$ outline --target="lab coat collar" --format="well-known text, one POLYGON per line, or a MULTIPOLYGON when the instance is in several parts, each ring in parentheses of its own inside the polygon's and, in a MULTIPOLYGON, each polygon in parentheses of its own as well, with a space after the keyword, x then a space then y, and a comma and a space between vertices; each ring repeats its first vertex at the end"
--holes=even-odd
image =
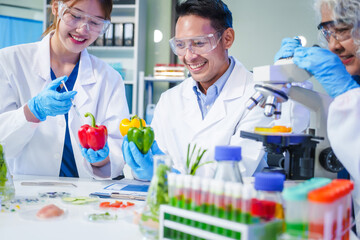
MULTIPOLYGON (((235 61, 235 66, 232 72, 226 82, 219 96, 222 100, 229 100, 240 97, 244 95, 245 88, 245 84, 246 78, 244 77, 250 74, 249 72, 237 59, 233 58, 235 61)), ((183 91, 183 97, 189 100, 193 98, 195 94, 193 90, 194 83, 194 80, 190 77, 184 82, 186 85, 185 87, 184 85, 185 91, 183 91)))
POLYGON ((187 107, 184 113, 184 121, 192 122, 192 126, 200 132, 207 129, 207 128, 221 120, 231 113, 226 112, 226 105, 229 100, 232 100, 243 96, 248 78, 251 77, 251 73, 245 69, 245 67, 238 61, 234 57, 235 61, 235 66, 232 72, 226 82, 220 94, 212 107, 209 112, 203 120, 198 104, 196 95, 193 90, 193 79, 191 78, 185 80, 184 85, 184 90, 182 95, 184 99, 185 105, 189 107, 187 107))
POLYGON ((45 81, 51 81, 50 68, 50 39, 53 32, 52 32, 47 35, 39 42, 35 43, 39 45, 38 49, 39 49, 35 54, 34 58, 33 71, 38 74, 40 78, 41 78, 45 81))
POLYGON ((84 86, 96 83, 96 79, 94 75, 92 63, 89 55, 86 49, 84 49, 81 53, 80 59, 78 76, 74 86, 74 90, 78 92, 77 96, 75 97, 77 106, 80 108, 87 100, 89 96, 87 92, 84 88, 84 86))
MULTIPOLYGON (((54 32, 54 30, 48 34, 39 42, 36 44, 39 44, 39 51, 36 52, 34 64, 34 71, 37 72, 40 77, 46 81, 51 81, 50 68, 50 39, 54 32)), ((76 85, 84 85, 91 84, 96 82, 92 69, 92 65, 89 54, 85 48, 81 53, 80 60, 79 71, 75 86, 76 85)))
MULTIPOLYGON (((78 92, 74 100, 78 108, 79 108, 87 101, 89 97, 87 92, 83 86, 96 83, 96 79, 94 75, 93 68, 89 53, 85 49, 81 52, 80 59, 78 75, 73 89, 78 92)), ((39 50, 35 53, 33 69, 45 82, 51 82, 50 67, 50 39, 54 32, 54 30, 47 35, 39 42, 36 44, 39 44, 39 50)), ((69 120, 72 121, 74 114, 70 113, 69 120)))

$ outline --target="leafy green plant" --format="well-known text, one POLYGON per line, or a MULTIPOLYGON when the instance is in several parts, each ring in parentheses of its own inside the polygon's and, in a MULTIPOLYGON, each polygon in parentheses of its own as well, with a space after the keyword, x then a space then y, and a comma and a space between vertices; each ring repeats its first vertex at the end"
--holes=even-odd
POLYGON ((7 180, 7 168, 4 157, 3 152, 3 148, 1 144, 0 147, 0 186, 4 187, 7 180))
POLYGON ((207 149, 202 150, 201 147, 197 150, 197 154, 195 160, 193 160, 194 155, 196 148, 196 143, 192 149, 191 154, 190 153, 191 144, 189 142, 187 152, 187 159, 186 164, 187 170, 187 174, 194 175, 196 174, 197 169, 204 165, 209 163, 213 163, 213 161, 208 161, 200 164, 200 162, 207 149))

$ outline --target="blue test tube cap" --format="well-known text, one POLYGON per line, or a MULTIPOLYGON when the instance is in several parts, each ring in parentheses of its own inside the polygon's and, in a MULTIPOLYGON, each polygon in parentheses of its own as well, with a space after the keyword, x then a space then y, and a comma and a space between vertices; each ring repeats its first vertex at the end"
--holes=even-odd
POLYGON ((265 172, 255 173, 255 184, 254 186, 256 190, 269 191, 282 191, 284 186, 285 176, 286 175, 279 173, 265 172))
POLYGON ((215 149, 215 160, 218 161, 239 161, 242 159, 241 156, 241 147, 239 146, 231 146, 225 145, 227 146, 216 146, 215 149))

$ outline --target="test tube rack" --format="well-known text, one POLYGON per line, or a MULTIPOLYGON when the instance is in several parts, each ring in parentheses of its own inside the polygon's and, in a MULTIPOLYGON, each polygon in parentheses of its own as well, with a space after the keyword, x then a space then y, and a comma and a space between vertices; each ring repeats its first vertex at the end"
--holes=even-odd
POLYGON ((251 225, 239 223, 219 218, 212 216, 167 205, 161 205, 160 207, 159 224, 160 222, 159 231, 159 240, 166 240, 170 239, 165 236, 165 228, 170 229, 201 238, 212 240, 233 240, 236 238, 232 238, 221 235, 205 230, 174 221, 165 218, 165 215, 171 215, 184 218, 195 221, 215 226, 216 227, 221 227, 241 233, 241 237, 240 240, 275 240, 282 232, 283 221, 278 220, 274 220, 267 223, 251 224, 251 225), (266 231, 266 229, 277 229, 277 231, 266 231))

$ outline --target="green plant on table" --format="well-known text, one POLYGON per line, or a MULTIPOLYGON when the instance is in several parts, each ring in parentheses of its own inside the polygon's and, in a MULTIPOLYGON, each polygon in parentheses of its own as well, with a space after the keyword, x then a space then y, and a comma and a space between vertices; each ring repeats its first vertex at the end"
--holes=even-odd
POLYGON ((207 161, 203 163, 200 164, 201 160, 207 149, 202 150, 201 147, 197 150, 197 154, 194 161, 193 159, 196 148, 196 143, 192 149, 191 154, 190 153, 191 144, 190 143, 188 144, 187 155, 186 165, 187 169, 187 174, 194 175, 196 174, 197 169, 206 164, 213 163, 213 161, 207 161))
POLYGON ((4 187, 6 182, 7 182, 7 168, 4 157, 3 152, 3 148, 1 144, 0 146, 0 186, 4 187))
POLYGON ((165 204, 169 203, 168 191, 167 180, 167 173, 170 169, 168 165, 163 164, 159 164, 156 169, 155 175, 152 180, 148 191, 148 194, 146 202, 149 208, 150 212, 150 214, 142 214, 142 220, 147 222, 148 218, 149 218, 154 221, 158 222, 159 220, 159 209, 161 204, 165 204))
POLYGON ((150 184, 146 201, 146 204, 142 212, 141 217, 139 222, 140 232, 144 235, 145 239, 158 239, 159 229, 159 210, 161 204, 168 204, 169 202, 168 192, 167 177, 168 172, 171 170, 171 158, 166 155, 154 155, 154 174, 150 184))
POLYGON ((13 184, 11 175, 9 171, 8 170, 7 164, 5 160, 3 149, 2 145, 0 143, 0 202, 4 202, 12 199, 15 195, 15 188, 13 184))

